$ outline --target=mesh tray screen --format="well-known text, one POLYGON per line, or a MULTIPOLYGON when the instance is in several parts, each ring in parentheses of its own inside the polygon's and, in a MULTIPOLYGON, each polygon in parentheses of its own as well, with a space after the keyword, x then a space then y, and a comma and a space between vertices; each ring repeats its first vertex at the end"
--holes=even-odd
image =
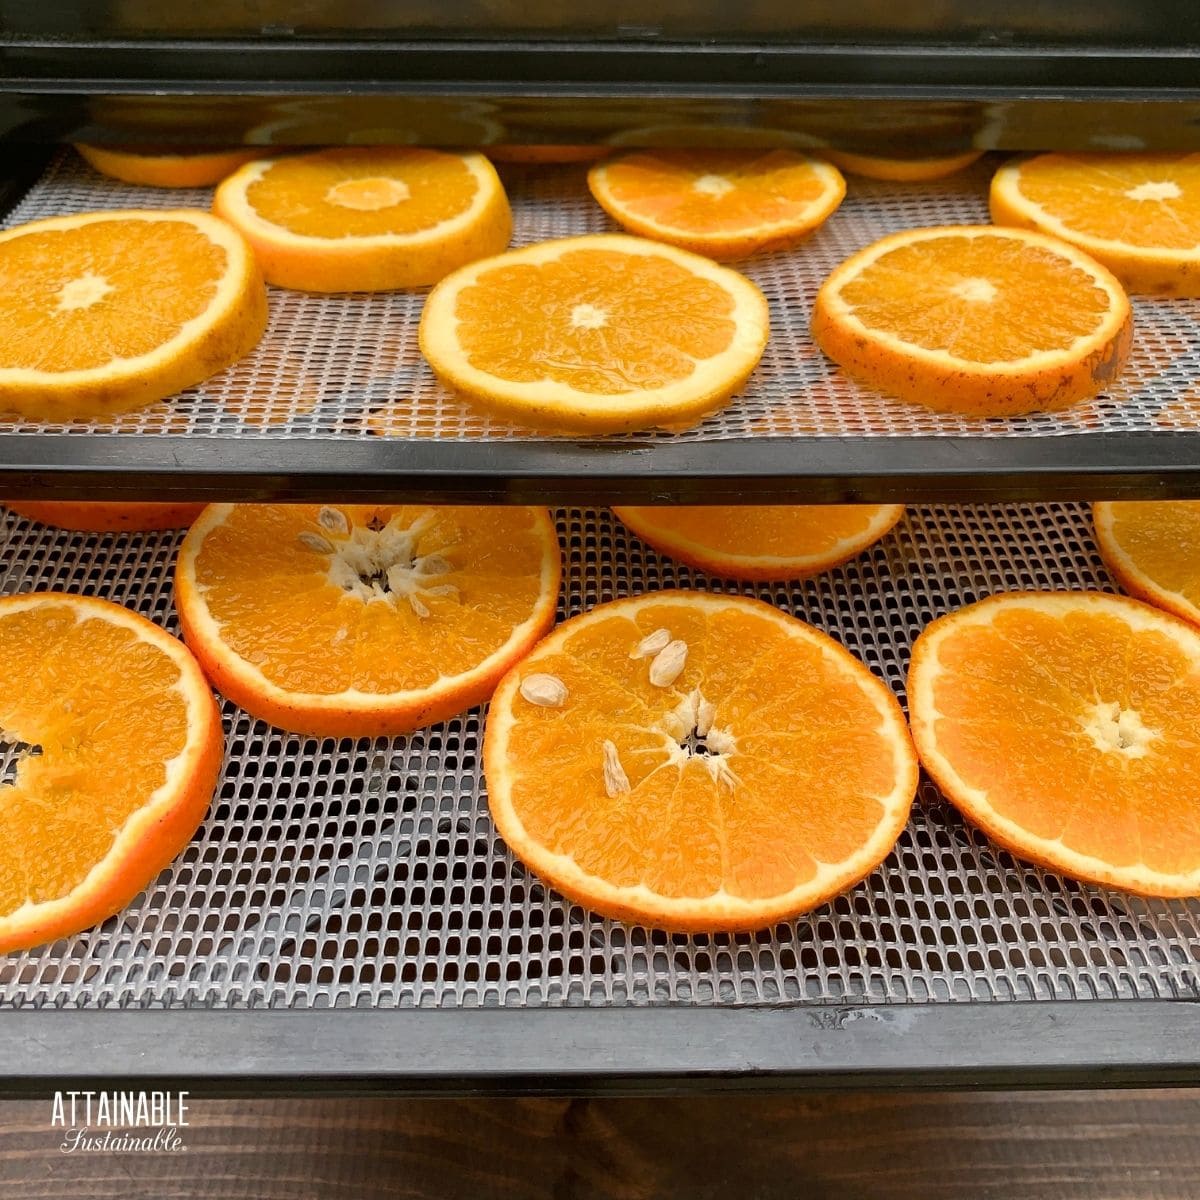
MULTIPOLYGON (((124 912, 91 932, 0 961, 0 1005, 422 1006, 885 1002, 1197 996, 1200 903, 1149 901, 1079 885, 1017 862, 967 827, 929 785, 924 785, 909 826, 885 864, 857 889, 803 919, 754 936, 673 937, 601 920, 555 897, 513 861, 491 828, 478 770, 479 712, 400 740, 319 741, 282 734, 226 704, 228 760, 217 800, 200 832, 179 860, 124 912)), ((900 692, 911 641, 921 626, 948 609, 1001 589, 1111 587, 1092 546, 1089 520, 1081 507, 1024 505, 985 509, 919 509, 861 559, 809 583, 744 588, 828 630, 900 692)), ((0 593, 57 587, 112 598, 174 628, 169 589, 174 534, 84 536, 55 532, 4 515, 0 520, 0 593)), ((669 586, 723 586, 656 556, 602 512, 566 511, 558 516, 565 553, 564 616, 614 597, 669 586)))
MULTIPOLYGON (((825 276, 846 256, 886 233, 909 227, 986 221, 987 164, 938 184, 898 185, 851 179, 848 197, 834 217, 796 252, 761 256, 739 265, 762 287, 771 304, 772 336, 763 361, 744 392, 724 410, 683 434, 654 436, 701 440, 777 436, 908 435, 1046 436, 1081 432, 1178 430, 1200 428, 1200 300, 1135 300, 1135 349, 1128 369, 1113 390, 1068 412, 985 422, 929 412, 862 388, 841 376, 814 346, 808 333, 812 299, 825 276)), ((530 439, 533 435, 475 412, 439 386, 418 353, 416 332, 423 297, 420 293, 320 296, 272 290, 270 329, 257 351, 235 367, 178 397, 107 425, 72 425, 71 430, 116 429, 155 434, 258 436, 530 439)), ((7 225, 49 216, 104 208, 210 206, 211 192, 139 188, 116 183, 95 173, 71 152, 63 153, 8 217, 7 225)), ((515 218, 514 245, 616 228, 589 197, 582 168, 513 169, 504 173, 515 218)), ((0 421, 0 429, 28 431, 50 426, 0 421)))

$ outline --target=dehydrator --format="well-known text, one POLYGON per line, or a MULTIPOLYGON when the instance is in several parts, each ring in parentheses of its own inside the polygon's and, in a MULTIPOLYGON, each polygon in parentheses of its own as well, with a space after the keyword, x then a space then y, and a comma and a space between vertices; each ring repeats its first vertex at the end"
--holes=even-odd
MULTIPOLYGON (((562 616, 619 596, 676 585, 756 594, 833 634, 901 695, 910 642, 934 616, 988 594, 1019 588, 1115 588, 1096 553, 1084 500, 1200 496, 1200 301, 1135 298, 1135 356, 1115 389, 1062 413, 980 422, 923 411, 850 384, 815 350, 806 328, 819 281, 851 251, 899 227, 986 220, 986 181, 999 153, 1051 147, 1188 149, 1200 145, 1200 14, 1191 3, 943 3, 915 15, 877 2, 588 4, 362 3, 173 5, 157 0, 46 4, 0 0, 0 199, 6 224, 88 209, 210 203, 210 195, 134 188, 99 178, 64 144, 76 140, 140 143, 646 143, 765 131, 868 151, 989 151, 971 171, 934 184, 853 183, 842 209, 799 250, 742 263, 771 300, 772 339, 760 368, 736 402, 690 431, 585 439, 539 436, 476 414, 439 388, 416 350, 420 293, 321 296, 272 291, 269 334, 242 364, 169 402, 100 426, 0 422, 0 496, 50 498, 513 502, 555 505, 566 560, 562 616), (650 552, 607 515, 612 503, 859 502, 908 502, 902 526, 856 561, 805 583, 749 586, 709 579, 650 552)), ((0 960, 0 1089, 37 1092, 78 1082, 169 1081, 198 1090, 576 1091, 842 1085, 1189 1083, 1200 1079, 1200 901, 1151 901, 1087 886, 1015 860, 966 824, 927 782, 894 854, 862 885, 808 916, 755 935, 674 936, 600 919, 549 891, 515 862, 491 826, 481 785, 478 711, 400 739, 322 740, 281 733, 226 704, 227 764, 211 813, 186 852, 123 913, 82 935, 0 960)), ((174 629, 169 578, 177 534, 75 535, 0 516, 0 594, 52 587, 113 598, 174 629)), ((519 244, 610 227, 574 167, 504 167, 519 244)))

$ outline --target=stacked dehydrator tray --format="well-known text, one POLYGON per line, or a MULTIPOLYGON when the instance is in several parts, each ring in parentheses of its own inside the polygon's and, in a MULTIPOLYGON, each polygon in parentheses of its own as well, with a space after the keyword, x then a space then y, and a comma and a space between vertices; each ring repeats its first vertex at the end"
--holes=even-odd
MULTIPOLYGON (((0 960, 0 1087, 36 1092, 78 1081, 156 1080, 202 1089, 582 1090, 709 1087, 1194 1082, 1200 1074, 1200 902, 1150 901, 1083 885, 1014 860, 964 823, 927 782, 894 854, 862 885, 813 914, 757 935, 678 937, 602 920, 552 894, 514 862, 489 822, 481 782, 479 711, 401 739, 322 741, 281 733, 226 705, 228 760, 213 809, 188 850, 129 908, 94 931, 0 960)), ((840 212, 798 252, 744 263, 771 301, 772 341, 746 392, 690 432, 578 440, 536 436, 475 415, 439 389, 415 347, 422 295, 315 296, 273 291, 269 332, 253 356, 172 402, 102 427, 0 425, 0 491, 7 498, 409 500, 556 504, 566 563, 561 615, 639 591, 677 585, 755 593, 830 632, 901 695, 910 643, 934 616, 987 594, 1018 588, 1114 588, 1094 547, 1086 499, 1200 495, 1200 301, 1137 300, 1135 357, 1117 389, 1063 413, 981 423, 931 414, 852 386, 813 348, 806 329, 817 284, 850 251, 898 227, 985 220, 989 160, 940 184, 855 184, 840 212), (905 502, 902 527, 853 563, 803 584, 740 586, 703 577, 650 552, 607 515, 612 502, 905 502)), ((0 127, 4 223, 91 209, 209 203, 209 193, 152 192, 102 180, 61 144, 69 141, 596 142, 662 124, 804 130, 862 148, 1194 147, 1200 139, 1200 19, 1188 3, 1144 11, 1113 3, 951 5, 883 28, 876 5, 645 6, 589 5, 586 20, 536 5, 385 5, 342 5, 260 6, 252 28, 241 5, 0 5, 0 127)), ((51 587, 106 596, 176 629, 169 593, 174 534, 79 535, 61 532, 0 516, 0 594, 51 587)), ((608 228, 574 167, 506 169, 517 244, 608 228)))

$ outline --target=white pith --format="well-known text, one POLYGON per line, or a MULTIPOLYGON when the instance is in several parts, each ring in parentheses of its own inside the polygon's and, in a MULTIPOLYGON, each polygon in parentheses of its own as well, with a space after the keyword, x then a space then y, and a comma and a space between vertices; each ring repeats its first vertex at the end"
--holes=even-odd
POLYGON ((1160 201, 1170 199, 1178 199, 1183 195, 1182 191, 1176 183, 1169 180, 1163 181, 1148 181, 1137 186, 1126 190, 1124 194, 1128 198, 1137 201, 1160 201))
POLYGON ((104 277, 89 271, 63 285, 60 291, 56 311, 62 312, 88 308, 99 302, 115 288, 104 277))
POLYGON ((693 190, 702 194, 718 199, 734 189, 735 185, 726 177, 718 174, 705 174, 696 178, 692 185, 693 190))
POLYGON ((326 200, 337 206, 357 211, 376 211, 388 207, 392 207, 410 198, 412 192, 403 181, 382 177, 366 177, 342 181, 330 187, 326 194, 326 200), (362 194, 364 185, 370 185, 379 195, 362 194))

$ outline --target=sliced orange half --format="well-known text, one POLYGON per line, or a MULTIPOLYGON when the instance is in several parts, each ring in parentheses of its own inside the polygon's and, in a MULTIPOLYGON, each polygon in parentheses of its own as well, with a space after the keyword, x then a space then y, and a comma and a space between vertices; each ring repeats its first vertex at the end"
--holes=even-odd
POLYGON ((109 211, 46 219, 0 232, 0 411, 46 422, 102 418, 157 402, 230 366, 256 346, 267 324, 266 290, 253 255, 245 240, 229 225, 199 210, 109 211))
POLYGON ((1092 505, 1097 543, 1105 563, 1125 591, 1200 626, 1200 501, 1160 501, 1152 502, 1100 502, 1092 505))
POLYGON ((1003 165, 993 177, 990 194, 991 215, 996 223, 1037 229, 1075 244, 1107 266, 1133 292, 1200 297, 1200 153, 1179 154, 1047 154, 1003 165))
POLYGON ((402 733, 449 718, 488 698, 498 680, 554 622, 561 569, 555 525, 545 509, 518 507, 393 507, 217 504, 209 507, 192 526, 181 547, 175 575, 176 603, 185 637, 218 690, 252 714, 285 729, 323 736, 371 736, 402 733))
POLYGON ((186 528, 206 506, 193 503, 96 502, 56 501, 11 501, 4 504, 9 510, 29 520, 67 530, 86 532, 148 531, 186 528))
POLYGON ((1096 593, 1018 593, 996 596, 953 612, 930 625, 914 644, 908 689, 912 731, 924 766, 948 798, 991 837, 1017 855, 1086 881, 1149 895, 1200 895, 1200 742, 1195 738, 1200 711, 1200 631, 1139 601, 1096 593))
POLYGON ((704 506, 614 507, 615 516, 659 552, 696 568, 724 577, 763 581, 797 579, 817 574, 855 557, 889 532, 904 515, 903 505, 831 505, 781 506, 704 506))
POLYGON ((894 182, 915 182, 932 181, 948 177, 968 168, 982 156, 983 150, 970 150, 951 155, 935 156, 892 157, 866 154, 830 148, 822 152, 832 162, 846 172, 871 179, 894 182))
POLYGON ((419 337, 422 352, 440 379, 483 407, 533 428, 589 433, 629 431, 656 426, 683 428, 723 406, 750 376, 766 346, 769 322, 766 299, 749 279, 699 256, 646 240, 619 235, 597 235, 544 242, 474 264, 451 275, 430 293, 422 314, 419 337))
POLYGON ((587 177, 592 195, 612 218, 632 232, 722 260, 744 257, 759 251, 782 249, 796 244, 833 214, 845 195, 845 183, 839 171, 829 164, 786 149, 762 151, 661 150, 632 153, 594 166, 587 177))
POLYGON ((75 149, 95 169, 105 175, 130 184, 168 188, 199 188, 213 185, 245 163, 258 157, 262 151, 251 148, 219 150, 198 150, 165 146, 141 147, 76 144, 75 149))
POLYGON ((489 803, 497 827, 516 857, 563 894, 607 916, 682 931, 751 930, 786 920, 827 901, 865 877, 888 855, 907 819, 918 781, 917 760, 899 707, 889 690, 839 644, 806 624, 754 599, 679 591, 606 603, 560 626, 502 680, 489 707, 483 752, 489 803))
POLYGON ((0 954, 29 947, 91 927, 125 907, 185 847, 205 815, 218 779, 223 753, 222 722, 209 685, 187 649, 162 629, 134 613, 105 601, 48 592, 0 598, 0 748, 16 774, 0 790, 0 954))
POLYGON ((268 282, 282 287, 314 292, 378 291, 431 285, 464 264, 498 253, 508 245, 512 226, 509 204, 496 170, 484 155, 402 147, 335 148, 248 163, 218 186, 213 210, 241 230, 254 247, 268 282))
POLYGON ((823 351, 849 373, 882 390, 933 409, 982 417, 1009 416, 1040 410, 1056 410, 1098 393, 1116 377, 1129 355, 1133 322, 1128 297, 1109 271, 1072 245, 1037 233, 986 226, 955 226, 903 231, 884 238, 845 260, 822 285, 813 308, 812 334, 823 351))

